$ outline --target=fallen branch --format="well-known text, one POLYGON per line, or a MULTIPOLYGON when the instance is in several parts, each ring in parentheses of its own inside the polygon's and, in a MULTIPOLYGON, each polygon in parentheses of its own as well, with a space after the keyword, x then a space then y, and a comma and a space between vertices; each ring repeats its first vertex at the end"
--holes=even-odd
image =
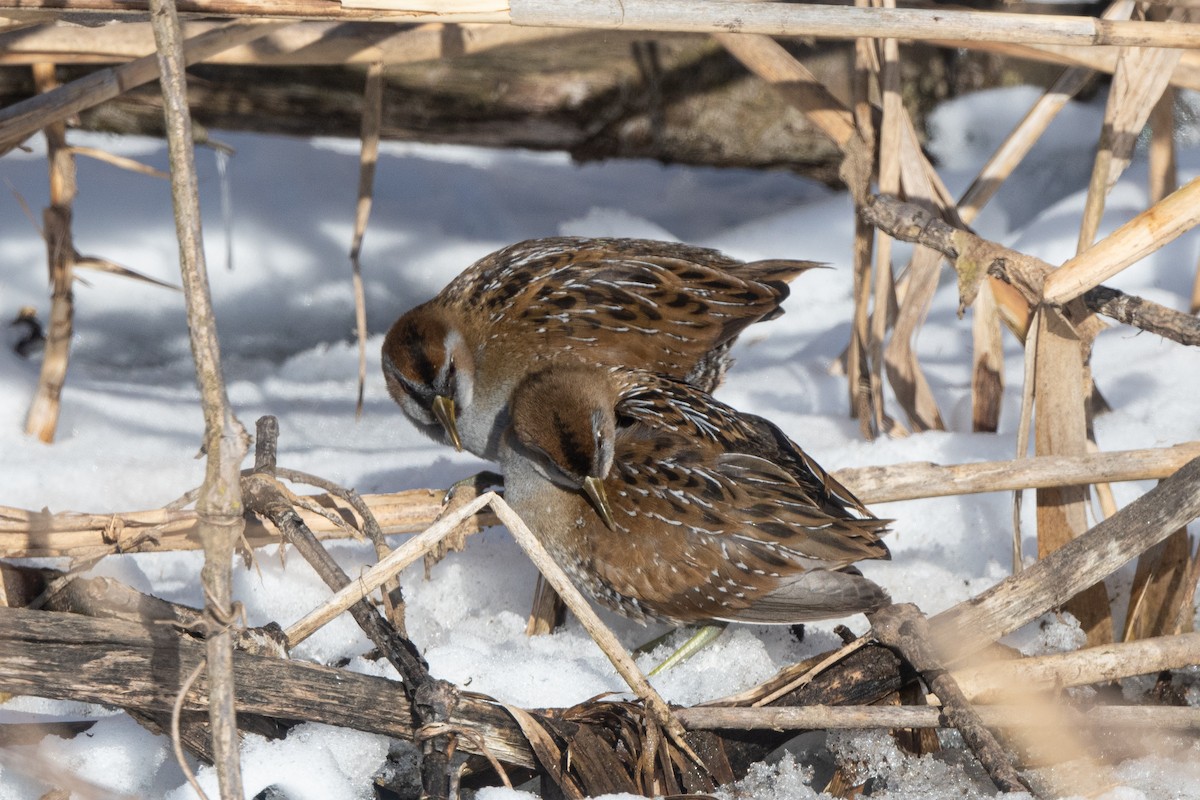
MULTIPOLYGON (((934 248, 953 261, 956 269, 967 282, 977 281, 987 274, 992 274, 1017 288, 1032 306, 1041 302, 1042 284, 1055 269, 1048 263, 983 239, 967 231, 951 226, 919 206, 903 202, 893 197, 876 195, 860 208, 866 219, 881 230, 897 238, 934 248)), ((1141 298, 1128 297, 1116 290, 1101 285, 1082 293, 1082 299, 1089 310, 1186 345, 1200 346, 1200 319, 1141 298)))
MULTIPOLYGON (((156 715, 168 712, 185 678, 204 657, 204 645, 173 626, 121 619, 97 619, 69 614, 0 607, 0 692, 98 703, 156 715)), ((404 686, 398 681, 305 662, 234 652, 238 725, 259 733, 255 721, 316 722, 413 741, 412 709, 404 686)), ((872 703, 895 691, 901 683, 897 658, 883 647, 871 646, 832 666, 781 701, 826 706, 872 703)), ((507 708, 484 696, 463 692, 449 720, 450 728, 467 733, 459 738, 459 749, 480 755, 485 749, 510 768, 546 770, 507 708)), ((564 767, 578 776, 588 795, 618 784, 610 775, 585 778, 584 743, 612 750, 617 737, 630 735, 629 719, 610 710, 616 703, 591 700, 574 708, 527 712, 547 724, 575 755, 564 767)), ((701 731, 687 734, 699 752, 720 754, 726 782, 741 776, 791 735, 754 730, 726 738, 701 731)), ((208 703, 208 687, 203 676, 181 700, 185 714, 204 714, 208 703)), ((488 770, 482 759, 472 767, 488 770)))
MULTIPOLYGON (((204 658, 205 643, 178 635, 167 626, 88 618, 73 614, 2 608, 0 618, 0 692, 81 701, 156 711, 169 711, 186 675, 204 658)), ((304 662, 234 652, 233 661, 238 680, 234 696, 238 713, 297 721, 313 721, 409 740, 413 737, 411 709, 404 685, 397 681, 304 662)), ((537 765, 522 735, 505 712, 494 703, 466 694, 452 723, 479 731, 490 750, 507 763, 532 767, 537 765)), ((208 709, 209 687, 203 675, 184 699, 184 710, 202 713, 208 709)), ((461 747, 475 753, 470 739, 462 739, 461 747)))

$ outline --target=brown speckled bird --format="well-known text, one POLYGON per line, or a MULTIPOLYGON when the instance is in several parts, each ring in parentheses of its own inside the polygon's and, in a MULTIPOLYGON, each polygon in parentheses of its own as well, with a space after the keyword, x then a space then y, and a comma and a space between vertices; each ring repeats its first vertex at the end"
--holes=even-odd
POLYGON ((409 419, 429 437, 495 461, 501 437, 508 424, 507 404, 512 390, 526 375, 553 360, 569 357, 591 364, 632 366, 683 380, 709 391, 717 386, 728 365, 728 349, 739 333, 752 323, 778 316, 791 279, 818 264, 806 261, 775 260, 744 263, 707 248, 650 240, 559 237, 524 241, 495 252, 469 267, 431 300, 402 315, 389 330, 382 349, 382 364, 389 391, 409 419))
POLYGON ((872 611, 890 602, 887 593, 850 566, 861 559, 889 559, 889 551, 880 539, 888 522, 872 517, 859 501, 768 420, 739 412, 690 385, 652 374, 615 368, 559 364, 530 375, 512 394, 513 424, 501 456, 508 501, 577 584, 600 603, 638 620, 657 619, 683 624, 728 621, 788 624, 872 611))

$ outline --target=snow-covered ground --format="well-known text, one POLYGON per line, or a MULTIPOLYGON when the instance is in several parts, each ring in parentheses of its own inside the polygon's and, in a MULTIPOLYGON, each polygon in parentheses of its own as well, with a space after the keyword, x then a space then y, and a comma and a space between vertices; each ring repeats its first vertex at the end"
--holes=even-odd
MULTIPOLYGON (((950 463, 1013 456, 1022 367, 1020 348, 1006 335, 1006 394, 999 435, 970 433, 969 320, 957 320, 954 278, 947 269, 918 348, 950 430, 866 443, 847 415, 846 382, 829 369, 849 338, 851 207, 848 197, 787 174, 667 167, 645 161, 576 166, 564 155, 389 144, 383 147, 363 259, 371 334, 365 414, 354 420, 356 353, 348 259, 357 176, 357 143, 225 134, 237 153, 225 166, 232 205, 223 208, 220 166, 212 151, 199 154, 210 272, 230 397, 244 424, 271 413, 281 421, 280 462, 371 493, 448 485, 485 465, 420 438, 389 400, 376 364, 382 333, 398 314, 429 297, 476 258, 519 239, 564 233, 672 238, 717 247, 741 258, 796 257, 827 261, 836 267, 800 277, 781 319, 754 327, 742 337, 722 400, 773 419, 829 469, 922 460, 950 463)), ((38 366, 0 348, 0 505, 98 512, 156 508, 200 483, 202 421, 186 337, 181 294, 88 272, 76 290, 76 334, 57 443, 46 447, 21 433, 38 366)), ((574 621, 555 636, 528 639, 522 633, 536 573, 502 528, 475 537, 423 579, 419 565, 405 574, 410 633, 439 676, 521 706, 564 706, 624 685, 574 621)), ((877 505, 877 515, 895 518, 891 563, 865 563, 862 570, 900 599, 935 613, 1005 578, 1010 568, 1010 496, 978 495, 877 505)), ((1200 364, 1194 351, 1118 326, 1100 336, 1092 363, 1096 379, 1115 410, 1095 421, 1102 449, 1161 446, 1200 438, 1200 364)), ((1057 264, 1073 254, 1101 105, 1071 106, 977 222, 979 233, 1057 264)), ((36 754, 98 785, 139 797, 192 797, 164 739, 154 737, 119 712, 76 703, 17 698, 0 705, 0 722, 43 717, 97 719, 86 737, 43 740, 36 754)), ((77 249, 177 283, 176 250, 168 184, 81 158, 75 232, 77 249)), ((292 800, 372 797, 371 778, 388 753, 385 739, 307 724, 277 743, 248 737, 241 754, 248 797, 272 785, 292 800)), ((791 662, 829 648, 837 642, 831 622, 810 626, 802 644, 781 628, 736 626, 698 657, 654 681, 667 699, 688 704, 746 689, 791 662)), ((6 323, 25 304, 47 312, 44 245, 12 193, 36 210, 46 205, 45 161, 39 151, 3 157, 0 319, 6 323)), ((961 189, 1037 95, 1018 87, 964 98, 938 110, 931 147, 953 192, 961 189)), ((877 798, 988 797, 992 786, 954 760, 901 756, 882 735, 835 735, 829 745, 887 765, 877 798)), ((259 555, 258 570, 235 565, 235 592, 253 624, 294 622, 328 594, 300 558, 280 562, 271 547, 259 555)), ((1192 741, 1169 757, 1146 756, 1114 765, 1108 799, 1200 797, 1200 748, 1192 741)), ((198 554, 148 554, 106 558, 94 570, 170 600, 201 605, 198 554)), ((1191 234, 1121 274, 1110 284, 1176 308, 1187 307, 1199 243, 1191 234)), ((749 777, 739 797, 812 798, 810 753, 799 748, 749 777)), ((350 657, 352 669, 387 674, 391 668, 359 657, 371 647, 347 615, 302 644, 295 656, 326 662, 350 657)), ((1146 207, 1144 159, 1139 159, 1110 196, 1103 233, 1146 207)), ((1027 652, 1078 646, 1077 627, 1055 620, 1016 637, 1027 652)), ((158 141, 73 135, 72 139, 165 166, 165 150, 158 141)), ((33 800, 49 788, 0 761, 0 800, 33 800)), ((351 575, 374 560, 369 548, 342 542, 330 548, 351 575)), ((1182 179, 1200 174, 1200 150, 1186 133, 1179 142, 1182 179)), ((630 647, 658 633, 606 614, 630 647)), ((1149 487, 1127 483, 1114 489, 1126 504, 1149 487)), ((478 795, 486 800, 529 796, 493 788, 478 795)), ((202 768, 201 779, 213 791, 215 777, 202 768)), ((1024 552, 1037 552, 1027 532, 1024 552)))

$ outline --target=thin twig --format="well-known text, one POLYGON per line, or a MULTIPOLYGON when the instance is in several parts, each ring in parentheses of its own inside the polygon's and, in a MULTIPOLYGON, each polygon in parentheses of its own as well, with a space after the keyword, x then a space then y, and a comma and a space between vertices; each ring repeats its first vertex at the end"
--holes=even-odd
MULTIPOLYGON (((1014 285, 1032 306, 1042 301, 1042 284, 1056 268, 1046 262, 982 239, 967 231, 952 226, 920 207, 888 196, 876 195, 861 207, 860 213, 880 229, 900 239, 932 247, 951 259, 960 273, 967 268, 977 275, 992 274, 1014 285)), ((1089 310, 1189 346, 1200 346, 1200 320, 1143 298, 1130 297, 1104 286, 1095 286, 1080 294, 1089 310), (1129 309, 1130 303, 1136 305, 1136 313, 1129 309)), ((1185 187, 1162 202, 1170 206, 1161 212, 1180 212, 1179 194, 1189 189, 1185 187)), ((1127 240, 1105 246, 1098 255, 1117 250, 1128 256, 1127 240)), ((1092 252, 1111 240, 1111 235, 1087 252, 1092 252)), ((1126 231, 1122 236, 1126 240, 1140 238, 1126 231)), ((1200 183, 1190 191, 1200 191, 1200 183)), ((1176 234, 1180 226, 1170 231, 1176 234)))
POLYGON ((173 751, 178 765, 183 772, 189 784, 202 800, 208 800, 208 796, 203 790, 188 763, 183 748, 180 727, 180 722, 184 700, 194 683, 204 671, 207 662, 202 658, 181 685, 171 709, 170 730, 173 751))
MULTIPOLYGON (((209 719, 222 800, 242 800, 243 792, 240 770, 234 692, 232 638, 226 629, 232 613, 231 566, 234 544, 244 528, 238 470, 248 448, 247 434, 231 410, 225 390, 218 341, 204 257, 190 114, 187 104, 184 49, 174 0, 150 0, 151 22, 155 36, 171 172, 171 183, 189 332, 205 422, 206 474, 196 506, 206 558, 202 572, 210 634, 207 641, 207 660, 210 691, 209 719)), ((266 26, 256 28, 253 33, 266 32, 266 26)))

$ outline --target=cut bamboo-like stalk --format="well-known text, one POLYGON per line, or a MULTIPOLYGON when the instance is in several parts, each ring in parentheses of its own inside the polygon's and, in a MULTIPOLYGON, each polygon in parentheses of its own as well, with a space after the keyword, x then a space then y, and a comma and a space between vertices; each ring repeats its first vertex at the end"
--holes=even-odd
POLYGON ((1049 303, 1064 304, 1088 291, 1150 253, 1159 249, 1200 223, 1200 178, 1197 178, 1123 225, 1084 252, 1069 260, 1047 277, 1043 286, 1043 298, 1049 303))
MULTIPOLYGON (((1168 84, 1171 75, 1182 54, 1181 50, 1171 49, 1130 47, 1121 49, 1106 106, 1105 117, 1089 186, 1078 243, 1077 252, 1082 252, 1092 245, 1101 220, 1107 195, 1130 161, 1135 143, 1168 84)), ((1189 11, 1174 8, 1169 15, 1172 25, 1189 18, 1189 11)))
POLYGON ((1176 636, 1162 636, 1094 647, 1052 655, 996 661, 979 666, 957 668, 952 672, 963 691, 974 700, 988 702, 1015 693, 1027 697, 1033 693, 1077 686, 1106 683, 1138 675, 1151 675, 1166 670, 1182 669, 1195 664, 1200 650, 1200 634, 1190 633, 1176 636))
MULTIPOLYGON (((510 22, 517 25, 552 26, 565 28, 751 33, 779 36, 812 36, 828 38, 889 37, 919 41, 948 40, 1084 46, 1107 45, 1186 48, 1200 47, 1200 24, 1129 21, 1111 22, 1084 16, 1022 14, 940 8, 870 9, 809 4, 778 4, 708 0, 700 5, 684 0, 509 0, 507 13, 497 1, 496 10, 466 11, 456 2, 420 4, 431 10, 418 10, 405 0, 379 0, 369 8, 351 7, 325 0, 290 0, 285 4, 265 4, 257 0, 179 0, 180 13, 197 15, 260 18, 349 19, 426 22, 510 22)), ((26 14, 44 10, 105 14, 145 11, 145 0, 0 0, 0 9, 19 9, 26 14)))
POLYGON ((857 135, 851 114, 804 65, 795 59, 779 44, 765 35, 716 33, 712 37, 750 70, 769 83, 823 132, 841 149, 845 149, 848 142, 857 135))

